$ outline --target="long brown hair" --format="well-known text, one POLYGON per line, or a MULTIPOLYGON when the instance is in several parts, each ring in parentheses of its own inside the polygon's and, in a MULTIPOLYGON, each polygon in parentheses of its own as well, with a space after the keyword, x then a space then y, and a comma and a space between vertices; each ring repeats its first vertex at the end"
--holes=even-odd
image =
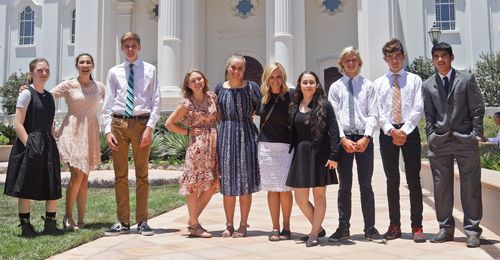
POLYGON ((262 75, 261 93, 262 95, 262 104, 266 104, 269 102, 271 94, 271 87, 268 83, 269 78, 273 72, 273 71, 278 70, 280 71, 283 79, 282 80, 282 84, 280 90, 279 97, 281 98, 288 92, 288 88, 286 84, 287 77, 285 71, 284 67, 280 63, 276 62, 274 62, 267 65, 262 75))
POLYGON ((208 80, 205 74, 199 70, 197 69, 190 69, 185 75, 184 80, 182 84, 182 89, 185 98, 191 97, 193 94, 193 90, 188 87, 189 83, 189 77, 190 77, 192 73, 197 73, 201 75, 204 80, 205 84, 205 85, 203 89, 203 93, 206 93, 209 89, 208 84, 208 80))
POLYGON ((33 60, 29 63, 29 68, 30 74, 28 76, 28 85, 33 84, 33 79, 31 75, 31 73, 33 73, 35 68, 37 64, 41 62, 45 62, 49 67, 50 68, 49 62, 44 58, 37 58, 33 60))

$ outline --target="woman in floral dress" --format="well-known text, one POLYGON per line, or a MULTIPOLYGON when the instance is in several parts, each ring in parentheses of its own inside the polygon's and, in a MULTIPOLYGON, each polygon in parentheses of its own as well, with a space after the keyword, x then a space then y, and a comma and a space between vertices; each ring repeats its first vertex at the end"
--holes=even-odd
POLYGON ((205 230, 199 223, 198 219, 201 213, 217 189, 220 181, 217 159, 217 133, 216 126, 218 119, 218 108, 215 94, 208 90, 208 81, 205 75, 201 71, 192 69, 187 72, 184 79, 183 86, 184 98, 173 113, 169 117, 166 121, 165 126, 169 131, 180 134, 185 134, 189 136, 189 144, 186 152, 184 168, 184 172, 179 182, 180 186, 179 194, 187 196, 187 203, 189 215, 189 225, 188 229, 191 237, 195 237, 210 238, 212 235, 205 230), (182 124, 185 128, 178 125, 178 123, 182 124))

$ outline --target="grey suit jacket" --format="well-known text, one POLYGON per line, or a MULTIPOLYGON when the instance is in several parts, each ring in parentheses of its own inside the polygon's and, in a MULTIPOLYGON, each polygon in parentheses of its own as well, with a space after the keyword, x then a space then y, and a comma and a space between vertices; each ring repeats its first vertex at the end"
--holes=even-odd
POLYGON ((428 142, 431 148, 438 146, 454 138, 458 139, 462 143, 478 144, 477 137, 483 135, 483 120, 485 109, 484 101, 480 90, 472 74, 461 72, 453 69, 450 81, 450 90, 448 96, 444 89, 442 81, 437 73, 423 83, 422 91, 426 121, 426 131, 428 142))

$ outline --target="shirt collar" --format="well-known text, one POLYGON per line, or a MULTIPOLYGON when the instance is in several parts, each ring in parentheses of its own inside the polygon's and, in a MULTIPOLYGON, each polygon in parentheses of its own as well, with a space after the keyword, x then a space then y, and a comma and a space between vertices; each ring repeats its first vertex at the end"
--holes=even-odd
POLYGON ((387 72, 387 76, 388 78, 392 78, 393 75, 396 74, 400 75, 400 77, 404 75, 406 72, 404 68, 401 69, 401 70, 396 73, 394 73, 391 71, 390 70, 387 72))
MULTIPOLYGON (((348 77, 348 76, 344 74, 342 78, 343 81, 346 85, 346 87, 350 79, 350 77, 348 77)), ((358 73, 353 79, 353 83, 356 83, 361 77, 360 73, 359 75, 358 73)))
MULTIPOLYGON (((133 63, 135 65, 133 66, 140 65, 142 62, 142 60, 138 59, 133 63)), ((124 65, 126 68, 127 66, 128 68, 131 63, 126 60, 124 61, 124 65)))
POLYGON ((447 73, 446 75, 442 75, 438 72, 439 75, 442 81, 444 81, 444 79, 443 79, 445 76, 449 78, 447 79, 450 80, 451 78, 451 76, 453 69, 450 69, 447 73))

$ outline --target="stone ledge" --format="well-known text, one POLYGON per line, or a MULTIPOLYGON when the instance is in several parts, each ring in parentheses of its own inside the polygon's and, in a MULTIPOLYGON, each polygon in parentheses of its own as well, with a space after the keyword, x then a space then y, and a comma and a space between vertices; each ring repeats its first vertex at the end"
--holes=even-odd
MULTIPOLYGON (((498 235, 500 234, 500 222, 497 220, 500 215, 500 172, 486 169, 483 168, 481 174, 483 209, 483 217, 480 224, 498 235)), ((433 192, 433 186, 432 173, 430 167, 430 163, 427 161, 423 161, 420 175, 422 187, 428 191, 433 192)), ((459 175, 457 166, 455 166, 454 187, 454 207, 463 212, 460 197, 460 186, 459 175)))

